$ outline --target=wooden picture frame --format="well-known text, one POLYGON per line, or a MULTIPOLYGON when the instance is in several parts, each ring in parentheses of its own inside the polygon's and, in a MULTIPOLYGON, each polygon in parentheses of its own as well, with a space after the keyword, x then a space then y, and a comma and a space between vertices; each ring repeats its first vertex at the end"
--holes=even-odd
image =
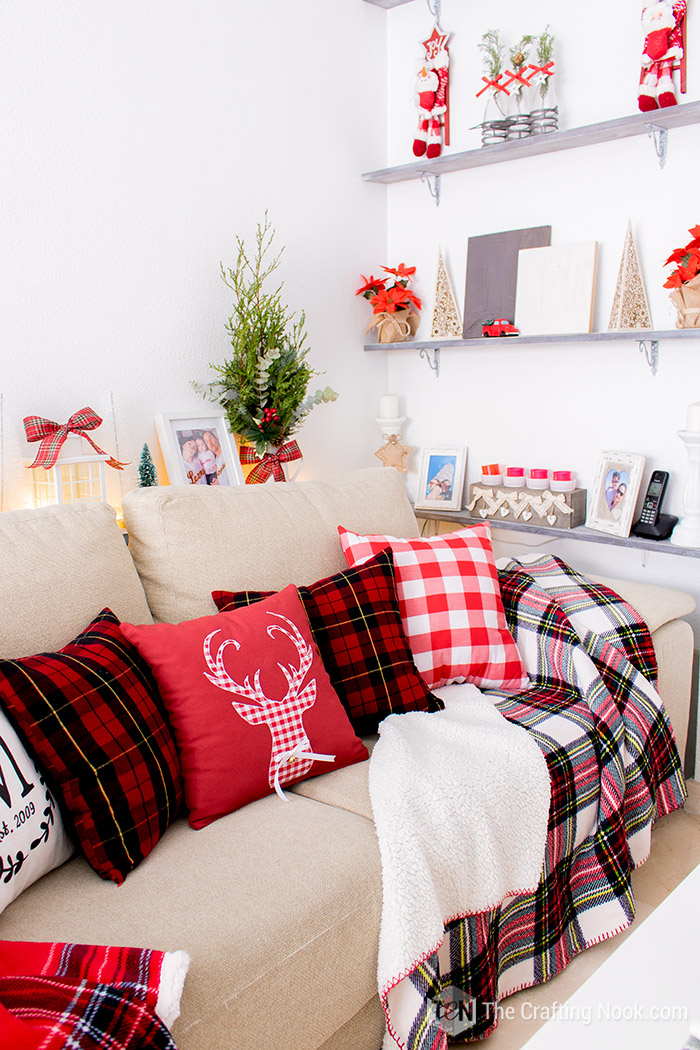
POLYGON ((155 425, 170 485, 182 485, 193 484, 231 486, 244 484, 243 473, 235 443, 229 431, 226 415, 222 411, 212 410, 200 413, 172 412, 158 414, 155 418, 155 425))
POLYGON ((415 505, 416 509, 453 510, 461 510, 465 476, 467 448, 431 448, 423 450, 415 505))
POLYGON ((595 530, 624 538, 629 536, 642 479, 645 462, 643 455, 611 451, 603 451, 597 469, 594 485, 588 503, 588 515, 585 526, 595 530))

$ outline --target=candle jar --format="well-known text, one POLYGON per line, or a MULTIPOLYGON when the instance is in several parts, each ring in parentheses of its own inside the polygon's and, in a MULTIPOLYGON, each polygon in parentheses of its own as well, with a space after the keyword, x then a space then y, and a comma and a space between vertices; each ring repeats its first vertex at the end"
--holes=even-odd
POLYGON ((573 491, 576 486, 576 477, 574 473, 570 471, 553 471, 552 476, 551 486, 552 491, 569 492, 573 491))
POLYGON ((530 469, 526 484, 528 488, 541 490, 546 489, 549 485, 548 470, 536 468, 537 469, 530 469))
POLYGON ((520 467, 508 467, 503 482, 506 487, 523 487, 525 483, 525 475, 524 468, 520 467))

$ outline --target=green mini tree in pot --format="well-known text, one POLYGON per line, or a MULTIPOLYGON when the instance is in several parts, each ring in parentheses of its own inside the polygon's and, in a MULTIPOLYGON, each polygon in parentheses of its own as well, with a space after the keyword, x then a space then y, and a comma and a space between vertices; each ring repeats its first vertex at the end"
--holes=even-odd
POLYGON ((313 377, 320 374, 309 365, 304 312, 296 319, 281 300, 282 283, 273 291, 266 290, 265 284, 278 267, 282 252, 272 253, 274 234, 266 213, 264 223, 257 227, 255 254, 249 257, 243 240, 237 238, 238 255, 233 269, 221 268, 223 280, 234 293, 233 311, 226 325, 233 350, 231 358, 220 365, 211 365, 218 377, 206 387, 210 397, 223 406, 233 433, 241 437, 241 463, 256 463, 246 483, 266 481, 271 475, 277 480, 286 480, 280 464, 302 458, 297 443, 290 440, 316 405, 336 400, 338 395, 328 386, 311 394, 306 392, 313 377))

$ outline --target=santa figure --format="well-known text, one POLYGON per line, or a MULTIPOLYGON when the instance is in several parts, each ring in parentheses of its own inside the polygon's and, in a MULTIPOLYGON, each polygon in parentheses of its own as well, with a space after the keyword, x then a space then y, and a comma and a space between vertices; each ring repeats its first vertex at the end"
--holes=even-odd
POLYGON ((683 57, 682 21, 686 12, 687 0, 653 0, 644 6, 641 21, 645 36, 638 101, 639 109, 644 112, 677 104, 673 78, 673 70, 683 57))

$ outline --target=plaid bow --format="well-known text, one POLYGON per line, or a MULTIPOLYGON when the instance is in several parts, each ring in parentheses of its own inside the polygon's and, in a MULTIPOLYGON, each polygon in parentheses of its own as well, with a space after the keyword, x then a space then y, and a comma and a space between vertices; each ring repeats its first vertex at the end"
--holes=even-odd
MULTIPOLYGON (((64 425, 41 417, 33 416, 25 417, 23 421, 27 442, 41 441, 36 457, 30 468, 41 467, 48 469, 54 466, 64 442, 69 433, 75 433, 86 439, 99 455, 106 455, 86 432, 99 427, 103 421, 91 408, 86 407, 73 414, 64 425)), ((111 467, 122 470, 126 464, 121 463, 110 456, 106 462, 111 467)))
POLYGON ((282 464, 303 458, 298 444, 295 440, 291 440, 280 447, 277 452, 266 451, 260 458, 253 447, 244 445, 240 446, 240 460, 242 464, 257 464, 246 479, 246 484, 257 484, 266 482, 271 475, 277 483, 285 480, 282 464))

